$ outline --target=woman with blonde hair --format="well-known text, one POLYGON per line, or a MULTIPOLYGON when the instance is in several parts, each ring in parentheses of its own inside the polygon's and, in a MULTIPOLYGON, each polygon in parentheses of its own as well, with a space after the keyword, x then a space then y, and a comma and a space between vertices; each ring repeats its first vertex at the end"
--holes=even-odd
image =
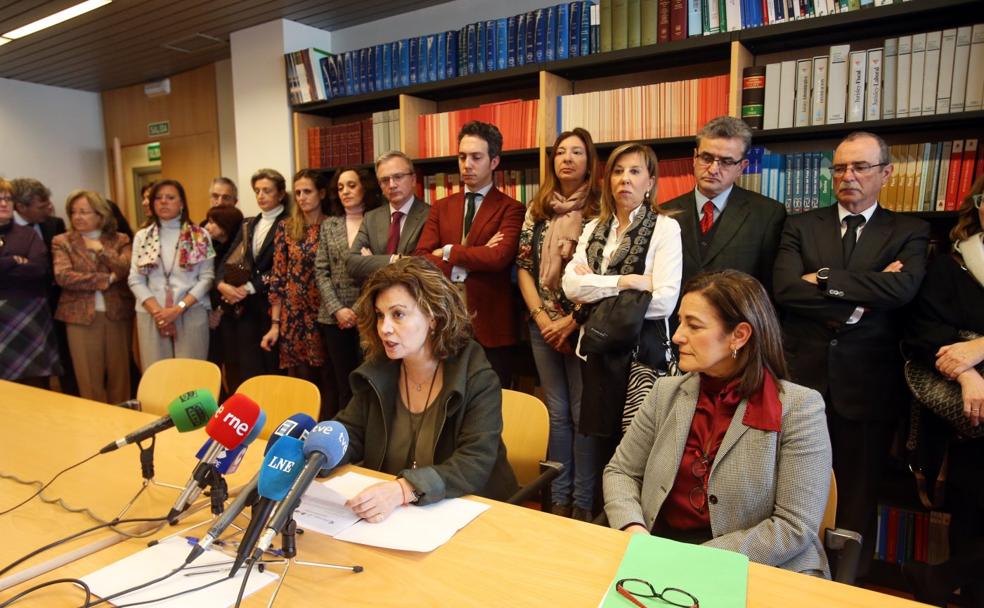
MULTIPOLYGON (((606 316, 613 317, 641 316, 630 320, 641 325, 638 341, 632 345, 615 347, 589 340, 586 349, 584 330, 579 338, 578 353, 583 357, 580 432, 603 438, 598 448, 597 473, 613 453, 621 434, 622 414, 629 388, 629 369, 633 361, 659 371, 667 370, 671 356, 668 319, 677 302, 682 274, 682 248, 679 224, 657 208, 655 192, 658 176, 658 161, 652 149, 640 143, 629 143, 615 148, 605 167, 599 216, 586 225, 580 237, 574 257, 566 267, 563 278, 564 293, 575 302, 586 306, 610 298, 615 307, 606 316)), ((586 322, 595 322, 590 317, 592 307, 584 307, 586 322)))
POLYGON ((381 522, 397 507, 408 504, 424 505, 472 493, 504 501, 518 488, 502 442, 501 388, 498 378, 485 357, 482 347, 472 339, 472 326, 462 298, 441 271, 422 258, 403 258, 376 271, 368 280, 355 307, 361 339, 368 360, 352 373, 353 398, 335 419, 344 424, 350 437, 344 461, 359 462, 365 467, 396 475, 397 479, 372 485, 346 503, 356 514, 370 522, 381 522))
POLYGON ((62 289, 54 318, 66 323, 69 348, 81 396, 98 402, 119 403, 131 397, 129 356, 135 299, 127 286, 131 257, 131 242, 127 236, 117 231, 117 223, 111 207, 98 193, 76 189, 66 198, 66 213, 69 217, 69 231, 55 237, 52 242, 54 278, 62 289))
POLYGON ((553 145, 541 188, 529 205, 521 232, 517 260, 519 288, 529 311, 529 330, 534 359, 550 417, 548 459, 564 464, 564 471, 552 482, 551 493, 554 514, 589 520, 592 512, 594 488, 594 439, 577 431, 581 397, 580 362, 574 354, 570 339, 578 327, 573 317, 573 305, 560 288, 560 279, 565 265, 571 258, 585 224, 597 215, 600 195, 597 154, 590 133, 579 128, 559 134, 553 145))

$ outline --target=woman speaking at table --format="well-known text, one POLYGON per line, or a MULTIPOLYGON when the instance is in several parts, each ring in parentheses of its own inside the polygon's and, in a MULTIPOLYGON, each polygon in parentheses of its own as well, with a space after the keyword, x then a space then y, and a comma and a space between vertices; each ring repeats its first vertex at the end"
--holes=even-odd
POLYGON ((644 533, 743 553, 753 561, 804 573, 829 577, 828 565, 818 532, 828 495, 831 457, 822 397, 816 391, 788 382, 778 323, 765 289, 755 279, 741 272, 729 270, 699 275, 686 284, 679 312, 680 325, 672 340, 679 346, 681 376, 659 378, 604 471, 605 510, 611 527, 635 533, 644 533))
POLYGON ((364 467, 397 475, 397 480, 374 484, 346 503, 354 513, 373 523, 384 520, 397 506, 408 504, 423 505, 469 493, 504 500, 518 488, 502 442, 501 387, 479 344, 471 339, 471 323, 460 295, 438 269, 421 258, 405 258, 380 269, 369 278, 355 307, 359 330, 367 361, 350 375, 353 396, 347 407, 335 418, 346 426, 350 442, 344 461, 360 462, 364 467))

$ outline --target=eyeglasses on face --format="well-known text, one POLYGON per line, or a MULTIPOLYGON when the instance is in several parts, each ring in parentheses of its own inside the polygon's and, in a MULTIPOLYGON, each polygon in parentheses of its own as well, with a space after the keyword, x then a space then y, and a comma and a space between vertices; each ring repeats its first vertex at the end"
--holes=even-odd
POLYGON ((13 201, 13 197, 11 194, 7 193, 0 193, 0 201, 8 202, 12 202, 13 201))
POLYGON ((381 185, 386 185, 392 183, 398 183, 412 174, 408 172, 401 172, 403 173, 398 173, 387 176, 379 177, 378 180, 381 185))
POLYGON ((869 174, 877 168, 885 166, 890 163, 884 163, 872 164, 865 162, 859 162, 861 163, 840 164, 832 165, 831 169, 834 176, 839 177, 843 177, 847 172, 850 168, 856 176, 864 176, 869 174))
POLYGON ((688 592, 678 588, 666 587, 658 594, 652 584, 643 579, 633 578, 626 578, 616 582, 616 591, 635 605, 641 608, 654 608, 661 605, 668 605, 683 608, 699 608, 699 602, 697 598, 688 592), (643 603, 640 598, 660 600, 661 603, 648 605, 643 603))
POLYGON ((743 159, 735 159, 727 157, 717 157, 709 153, 698 153, 695 158, 700 165, 709 167, 715 162, 717 162, 721 168, 728 169, 735 167, 741 163, 743 159))

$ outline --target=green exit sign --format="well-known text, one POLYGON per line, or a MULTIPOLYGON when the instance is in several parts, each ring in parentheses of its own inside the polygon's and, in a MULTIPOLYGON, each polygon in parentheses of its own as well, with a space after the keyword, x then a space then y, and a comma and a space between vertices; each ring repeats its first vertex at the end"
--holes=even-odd
POLYGON ((170 126, 169 121, 159 121, 161 122, 148 123, 148 136, 155 137, 169 134, 170 126))
POLYGON ((154 143, 147 146, 147 151, 148 161, 159 161, 161 157, 161 149, 159 143, 154 143))

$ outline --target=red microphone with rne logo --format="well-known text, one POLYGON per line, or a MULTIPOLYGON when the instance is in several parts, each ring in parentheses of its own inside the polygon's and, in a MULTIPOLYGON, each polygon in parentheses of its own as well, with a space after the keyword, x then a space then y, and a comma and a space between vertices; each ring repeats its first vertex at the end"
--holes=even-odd
POLYGON ((200 459, 183 491, 166 517, 173 526, 177 521, 177 516, 182 512, 197 498, 207 485, 212 471, 222 449, 231 450, 236 448, 248 437, 260 418, 260 407, 247 396, 240 394, 234 394, 222 404, 206 425, 206 432, 214 442, 200 459))

